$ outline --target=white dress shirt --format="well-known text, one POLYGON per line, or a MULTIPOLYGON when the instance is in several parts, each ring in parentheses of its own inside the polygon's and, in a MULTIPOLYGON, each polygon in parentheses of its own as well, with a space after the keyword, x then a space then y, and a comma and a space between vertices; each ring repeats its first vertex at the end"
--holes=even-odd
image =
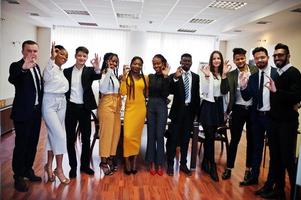
POLYGON ((259 69, 258 73, 259 77, 258 79, 259 81, 258 87, 260 87, 261 72, 263 71, 264 73, 264 78, 263 95, 263 107, 257 110, 262 111, 269 111, 270 109, 270 90, 266 87, 265 86, 269 81, 268 77, 272 76, 271 75, 271 66, 268 66, 264 69, 259 69))
POLYGON ((102 77, 99 82, 99 91, 103 94, 115 94, 119 92, 119 89, 120 85, 118 80, 114 73, 113 69, 109 68, 107 68, 107 72, 104 74, 102 74, 102 77), (113 80, 113 85, 112 83, 113 80))
MULTIPOLYGON (((240 86, 240 82, 238 78, 238 80, 236 94, 236 100, 235 104, 239 105, 250 106, 252 103, 252 99, 251 99, 248 101, 246 101, 242 98, 240 88, 241 88, 240 86)), ((250 69, 249 71, 249 67, 247 72, 242 72, 238 70, 238 77, 240 77, 242 73, 243 73, 248 79, 251 74, 250 69)))
POLYGON ((36 83, 37 81, 33 70, 35 70, 38 76, 39 80, 38 79, 39 83, 41 89, 41 78, 38 70, 35 66, 34 68, 31 68, 29 69, 32 75, 34 82, 34 84, 36 91, 35 105, 38 105, 39 104, 38 97, 38 92, 37 83, 36 83))
POLYGON ((63 94, 67 92, 69 88, 69 84, 68 81, 64 75, 62 70, 55 64, 54 60, 49 59, 48 64, 44 70, 43 74, 44 76, 44 93, 50 93, 63 94))
POLYGON ((81 79, 82 73, 84 66, 79 69, 75 66, 74 66, 72 71, 71 84, 71 88, 70 101, 77 104, 83 104, 83 90, 82 83, 81 79))

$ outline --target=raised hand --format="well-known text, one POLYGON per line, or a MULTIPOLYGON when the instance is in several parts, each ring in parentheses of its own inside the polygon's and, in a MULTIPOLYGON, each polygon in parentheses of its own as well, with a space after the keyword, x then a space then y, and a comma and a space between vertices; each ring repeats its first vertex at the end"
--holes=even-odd
POLYGON ((209 77, 210 75, 210 69, 209 65, 202 65, 200 69, 201 71, 205 76, 205 77, 209 77))
POLYGON ((238 79, 239 77, 239 84, 241 89, 245 89, 247 87, 248 81, 248 77, 246 73, 242 72, 241 74, 240 72, 238 79))
POLYGON ((166 66, 162 69, 162 73, 164 77, 167 77, 169 73, 170 69, 170 67, 168 63, 166 63, 166 66))
POLYGON ((174 78, 177 79, 181 76, 182 76, 183 72, 182 66, 181 66, 179 67, 178 67, 176 72, 174 78))
POLYGON ((95 53, 95 57, 91 60, 91 63, 94 68, 94 70, 100 70, 100 66, 99 68, 101 59, 98 55, 98 54, 95 53))
POLYGON ((55 48, 55 42, 52 42, 51 53, 51 60, 54 60, 57 55, 57 50, 55 48))
POLYGON ((272 92, 276 92, 277 90, 276 85, 275 87, 275 83, 272 78, 266 75, 265 76, 270 80, 265 84, 265 88, 266 87, 272 92))
POLYGON ((226 75, 227 75, 232 68, 231 63, 230 65, 229 60, 227 60, 224 62, 223 70, 223 74, 222 74, 224 78, 226 75))
POLYGON ((32 68, 36 66, 36 56, 30 53, 30 55, 29 53, 25 59, 25 61, 22 67, 25 71, 26 70, 32 68))

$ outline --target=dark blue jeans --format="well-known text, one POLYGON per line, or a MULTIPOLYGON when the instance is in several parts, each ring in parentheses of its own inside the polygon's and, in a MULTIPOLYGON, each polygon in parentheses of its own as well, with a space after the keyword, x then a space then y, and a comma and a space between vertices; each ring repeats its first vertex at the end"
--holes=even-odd
POLYGON ((147 109, 147 142, 146 161, 149 162, 153 162, 157 164, 161 165, 163 164, 164 156, 164 135, 166 127, 167 119, 167 108, 166 99, 153 97, 150 97, 148 102, 147 109))

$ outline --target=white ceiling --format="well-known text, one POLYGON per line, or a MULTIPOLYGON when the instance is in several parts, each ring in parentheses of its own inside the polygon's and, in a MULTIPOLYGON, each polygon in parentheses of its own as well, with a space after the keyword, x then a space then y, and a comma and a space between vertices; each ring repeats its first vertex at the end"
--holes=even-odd
POLYGON ((8 15, 21 18, 35 25, 45 27, 61 26, 84 27, 77 22, 92 23, 97 23, 97 28, 114 29, 126 29, 144 31, 149 31, 178 33, 178 29, 193 29, 197 31, 191 34, 204 35, 212 35, 220 37, 222 39, 230 39, 235 37, 249 34, 273 28, 282 24, 297 23, 301 24, 301 13, 294 13, 289 11, 295 8, 301 8, 301 0, 228 0, 248 3, 240 9, 236 10, 210 8, 209 5, 215 0, 16 0, 20 4, 10 4, 8 0, 2 0, 1 7, 3 15, 8 15), (202 24, 188 23, 194 18, 214 20, 211 24, 202 24), (86 11, 90 15, 85 15, 67 14, 64 10, 86 11), (138 19, 121 18, 117 17, 117 13, 135 15, 138 19), (270 23, 266 25, 260 25, 255 23, 259 21, 269 21, 270 23), (40 16, 33 16, 29 13, 36 13, 40 16), (234 32, 240 30, 242 32, 234 32))

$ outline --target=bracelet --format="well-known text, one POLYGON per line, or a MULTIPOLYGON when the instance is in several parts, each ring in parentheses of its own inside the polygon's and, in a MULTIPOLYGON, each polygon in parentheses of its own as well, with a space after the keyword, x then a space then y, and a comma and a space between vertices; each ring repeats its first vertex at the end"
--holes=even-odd
POLYGON ((211 77, 209 75, 205 75, 205 77, 211 77))

